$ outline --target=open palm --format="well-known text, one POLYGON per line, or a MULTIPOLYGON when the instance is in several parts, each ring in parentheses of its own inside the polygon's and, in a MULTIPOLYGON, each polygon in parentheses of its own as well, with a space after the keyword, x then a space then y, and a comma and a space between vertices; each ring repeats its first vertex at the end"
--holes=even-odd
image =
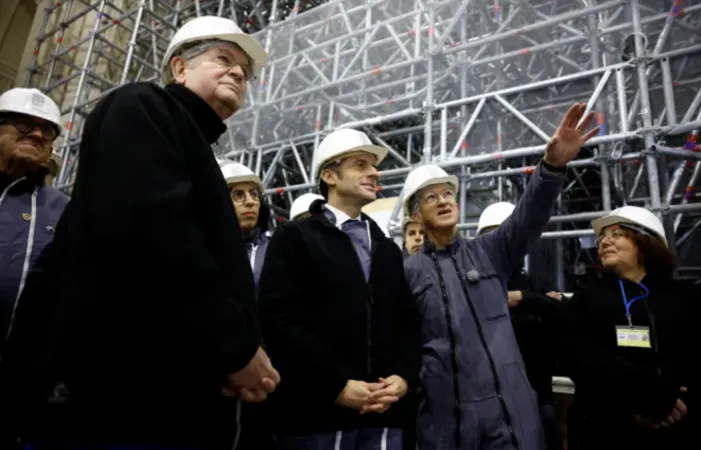
POLYGON ((547 163, 557 167, 563 167, 577 156, 585 143, 599 132, 599 126, 594 127, 593 129, 585 133, 594 116, 594 112, 589 113, 579 126, 578 125, 586 109, 586 103, 575 103, 568 110, 557 129, 546 146, 544 159, 547 163))

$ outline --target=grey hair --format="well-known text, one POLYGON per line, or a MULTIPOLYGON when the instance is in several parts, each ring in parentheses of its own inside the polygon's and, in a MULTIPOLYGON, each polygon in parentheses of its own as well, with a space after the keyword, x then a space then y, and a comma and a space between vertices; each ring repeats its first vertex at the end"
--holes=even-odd
POLYGON ((410 212, 412 215, 418 212, 419 210, 420 202, 421 198, 419 194, 420 191, 414 194, 413 194, 409 201, 410 208, 410 212))
MULTIPOLYGON (((220 39, 208 39, 189 43, 184 45, 173 54, 168 62, 167 67, 164 68, 165 73, 163 75, 165 85, 173 83, 175 81, 170 62, 171 64, 173 58, 178 57, 182 58, 188 61, 198 56, 206 51, 214 45, 223 43, 231 45, 241 50, 246 56, 250 67, 253 68, 253 62, 251 58, 239 45, 232 42, 219 40, 220 39)), ((251 79, 255 78, 253 75, 251 79)))

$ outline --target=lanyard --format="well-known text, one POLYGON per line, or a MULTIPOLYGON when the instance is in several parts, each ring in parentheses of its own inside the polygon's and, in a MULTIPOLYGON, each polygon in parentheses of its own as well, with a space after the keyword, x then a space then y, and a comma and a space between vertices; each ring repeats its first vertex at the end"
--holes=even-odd
POLYGON ((641 299, 647 298, 649 294, 649 289, 643 284, 641 283, 637 284, 643 289, 644 293, 633 298, 629 300, 626 295, 623 282, 619 279, 618 281, 626 311, 626 317, 628 321, 629 326, 633 327, 630 309, 633 303, 641 299))

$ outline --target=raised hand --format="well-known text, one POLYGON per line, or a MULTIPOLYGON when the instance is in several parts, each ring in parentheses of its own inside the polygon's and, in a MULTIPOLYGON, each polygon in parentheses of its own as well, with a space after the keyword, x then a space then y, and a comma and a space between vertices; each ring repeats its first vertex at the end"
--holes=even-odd
POLYGON ((577 156, 585 143, 599 132, 599 126, 594 127, 593 129, 585 133, 594 116, 594 112, 589 113, 579 126, 578 126, 586 108, 586 103, 577 103, 569 108, 562 121, 546 146, 544 158, 545 162, 556 167, 563 167, 577 156))

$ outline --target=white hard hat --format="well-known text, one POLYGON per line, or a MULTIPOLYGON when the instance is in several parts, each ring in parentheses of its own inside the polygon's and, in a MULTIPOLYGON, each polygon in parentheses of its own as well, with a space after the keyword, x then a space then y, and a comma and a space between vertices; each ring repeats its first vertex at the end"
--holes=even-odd
POLYGON ((490 205, 483 210, 478 221, 477 236, 484 230, 488 228, 501 225, 513 212, 515 208, 514 204, 507 202, 498 202, 490 205))
POLYGON ((369 153, 375 156, 377 166, 385 158, 388 152, 387 148, 372 144, 369 138, 365 133, 352 129, 340 129, 331 133, 322 140, 317 149, 314 156, 314 179, 318 181, 320 178, 322 168, 328 163, 339 158, 345 154, 361 151, 369 153))
POLYGON ((412 197, 422 189, 429 186, 446 183, 452 185, 457 192, 458 188, 458 179, 455 175, 450 175, 443 169, 436 165, 429 164, 420 166, 412 170, 407 177, 404 186, 404 215, 411 216, 411 206, 410 204, 412 197))
POLYGON ((420 224, 421 222, 409 216, 405 216, 402 221, 402 232, 404 232, 409 224, 415 223, 420 224))
POLYGON ((295 199, 291 206, 290 211, 290 220, 293 220, 297 217, 309 211, 311 204, 315 201, 319 199, 323 200, 324 199, 321 195, 312 193, 305 193, 295 199))
POLYGON ((231 162, 231 163, 224 165, 221 169, 223 175, 226 182, 229 186, 236 183, 251 182, 257 184, 262 192, 263 188, 261 180, 253 171, 244 165, 236 162, 231 162))
POLYGON ((241 30, 233 20, 215 16, 203 16, 194 19, 185 24, 177 30, 170 42, 161 63, 162 80, 165 84, 169 64, 171 59, 177 51, 187 44, 208 40, 219 40, 233 43, 237 45, 248 55, 252 62, 252 69, 254 74, 258 74, 268 61, 269 55, 256 39, 241 30))
POLYGON ((60 109, 52 99, 38 90, 31 88, 13 88, 0 95, 0 113, 6 112, 23 114, 46 120, 54 124, 59 128, 60 133, 63 129, 61 122, 61 116, 60 109))
POLYGON ((648 233, 660 238, 664 241, 665 245, 668 245, 663 225, 656 215, 645 208, 634 206, 623 206, 612 211, 607 215, 601 218, 593 220, 591 224, 596 234, 600 234, 604 228, 616 224, 629 224, 640 231, 648 233))

